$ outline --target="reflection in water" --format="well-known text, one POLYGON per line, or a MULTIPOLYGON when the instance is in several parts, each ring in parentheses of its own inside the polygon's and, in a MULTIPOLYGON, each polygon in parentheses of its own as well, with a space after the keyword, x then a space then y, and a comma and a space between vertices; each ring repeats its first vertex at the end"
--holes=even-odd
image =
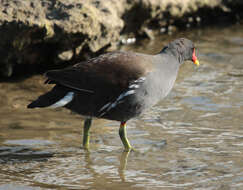
POLYGON ((121 154, 120 159, 120 165, 118 169, 118 172, 120 177, 123 182, 127 181, 125 180, 125 176, 124 173, 126 169, 127 161, 130 151, 126 152, 128 151, 125 151, 121 154))
MULTIPOLYGON (((137 151, 128 153, 122 152, 123 148, 119 138, 117 122, 102 120, 95 120, 91 132, 91 142, 90 152, 81 149, 82 131, 80 117, 76 115, 70 114, 68 110, 63 109, 49 110, 26 110, 26 105, 39 94, 47 91, 49 87, 42 84, 44 79, 38 76, 16 83, 1 82, 0 88, 0 189, 8 188, 17 189, 114 189, 158 189, 162 190, 179 189, 243 189, 243 167, 242 163, 243 151, 243 95, 243 42, 242 26, 233 26, 235 27, 220 30, 208 29, 181 33, 177 36, 170 36, 176 38, 183 35, 195 41, 199 52, 200 68, 195 68, 190 64, 184 64, 180 69, 179 77, 171 94, 158 105, 149 110, 140 117, 128 122, 127 131, 129 139, 137 151)), ((169 40, 162 36, 158 38, 153 42, 138 46, 132 45, 125 48, 143 52, 153 53, 159 51, 169 40)))
MULTIPOLYGON (((127 162, 128 157, 130 153, 130 150, 129 152, 125 151, 123 151, 120 155, 119 162, 118 173, 120 178, 122 182, 123 182, 127 181, 125 179, 125 173, 127 162)), ((90 151, 87 151, 87 149, 84 153, 85 169, 87 169, 94 179, 98 177, 96 176, 99 176, 99 172, 96 172, 94 168, 92 167, 96 164, 92 162, 91 155, 90 151)))

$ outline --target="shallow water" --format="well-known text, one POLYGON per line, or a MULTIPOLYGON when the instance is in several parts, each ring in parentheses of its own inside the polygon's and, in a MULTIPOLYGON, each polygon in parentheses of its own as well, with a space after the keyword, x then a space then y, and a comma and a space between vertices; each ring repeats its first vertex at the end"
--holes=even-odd
POLYGON ((177 37, 186 36, 196 42, 201 66, 197 68, 192 64, 186 63, 181 67, 179 76, 173 90, 167 98, 137 119, 129 121, 127 132, 132 145, 136 148, 136 152, 124 153, 118 134, 119 122, 103 120, 95 120, 91 129, 91 143, 90 152, 84 151, 81 147, 82 124, 80 116, 71 113, 67 110, 61 109, 50 110, 46 109, 29 110, 25 108, 28 103, 42 93, 48 90, 48 86, 42 84, 44 80, 40 75, 17 82, 0 82, 0 190, 11 189, 26 189, 30 190, 41 189, 139 189, 188 189, 207 190, 216 189, 243 189, 243 75, 243 26, 234 26, 225 28, 214 28, 184 32, 177 35, 157 37, 153 42, 145 41, 122 48, 129 50, 151 53, 157 52, 170 40, 177 37))

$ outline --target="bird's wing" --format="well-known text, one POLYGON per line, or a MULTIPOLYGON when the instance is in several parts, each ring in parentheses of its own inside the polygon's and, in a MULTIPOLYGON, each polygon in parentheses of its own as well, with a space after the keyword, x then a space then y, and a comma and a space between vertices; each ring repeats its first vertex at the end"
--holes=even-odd
POLYGON ((59 84, 77 90, 89 93, 95 93, 107 89, 116 91, 118 88, 120 92, 121 91, 127 88, 132 81, 136 80, 150 72, 152 68, 152 64, 148 56, 143 54, 138 54, 126 52, 115 52, 111 53, 108 53, 84 62, 79 63, 71 67, 65 69, 48 71, 45 75, 47 76, 48 80, 54 83, 59 84))

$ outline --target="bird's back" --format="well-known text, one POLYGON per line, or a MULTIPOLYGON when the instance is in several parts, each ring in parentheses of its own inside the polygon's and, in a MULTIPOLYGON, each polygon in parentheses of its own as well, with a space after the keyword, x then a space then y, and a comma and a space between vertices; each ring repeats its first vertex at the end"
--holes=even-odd
POLYGON ((47 93, 49 96, 42 96, 29 107, 41 107, 38 105, 45 105, 45 102, 48 102, 47 106, 54 106, 50 104, 50 100, 55 93, 67 94, 72 95, 71 101, 64 105, 67 108, 82 115, 85 115, 99 117, 116 120, 127 120, 141 113, 141 109, 135 97, 139 86, 144 82, 143 79, 148 73, 152 72, 153 66, 153 62, 152 55, 148 55, 129 52, 115 52, 111 53, 108 53, 81 63, 75 65, 66 69, 50 71, 46 73, 47 83, 55 83, 56 85, 51 92, 47 93))

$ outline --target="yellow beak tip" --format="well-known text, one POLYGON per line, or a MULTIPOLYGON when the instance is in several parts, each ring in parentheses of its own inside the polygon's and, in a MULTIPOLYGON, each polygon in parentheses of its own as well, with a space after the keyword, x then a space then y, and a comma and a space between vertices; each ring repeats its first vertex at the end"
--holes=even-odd
POLYGON ((197 60, 193 63, 198 66, 200 65, 198 60, 197 60))

